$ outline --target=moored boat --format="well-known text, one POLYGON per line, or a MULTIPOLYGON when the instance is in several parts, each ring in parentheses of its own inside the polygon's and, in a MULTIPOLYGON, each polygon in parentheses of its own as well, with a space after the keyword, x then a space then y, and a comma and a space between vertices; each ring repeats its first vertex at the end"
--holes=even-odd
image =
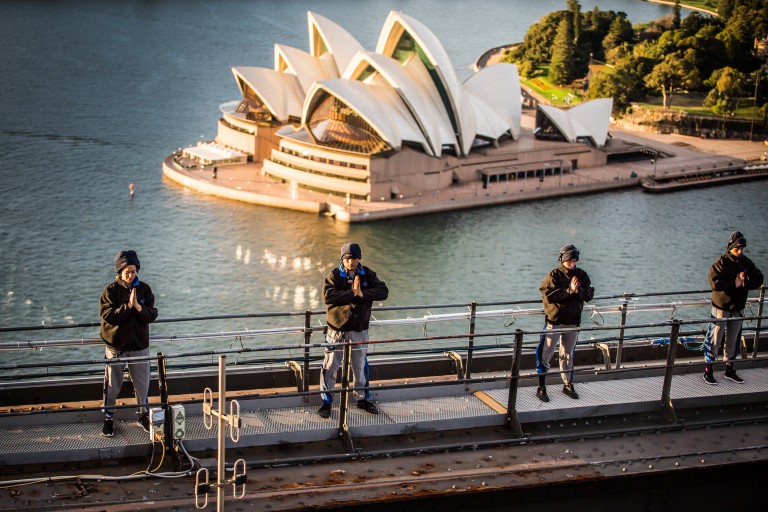
POLYGON ((641 184, 645 191, 654 193, 675 191, 683 189, 719 185, 768 178, 768 164, 755 164, 741 167, 716 168, 708 170, 680 173, 661 177, 647 176, 641 179, 641 184))

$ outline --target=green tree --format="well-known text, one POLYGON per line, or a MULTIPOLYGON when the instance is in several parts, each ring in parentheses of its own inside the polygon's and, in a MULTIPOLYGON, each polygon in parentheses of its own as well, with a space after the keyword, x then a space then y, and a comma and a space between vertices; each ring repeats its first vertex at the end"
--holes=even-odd
POLYGON ((550 62, 550 77, 555 85, 564 85, 572 82, 575 77, 574 61, 575 49, 571 25, 567 19, 563 19, 560 23, 553 45, 552 54, 552 58, 550 62))
POLYGON ((523 60, 517 63, 518 71, 520 76, 527 79, 532 77, 536 69, 535 64, 528 60, 523 60))
POLYGON ((717 12, 722 18, 726 20, 730 17, 734 7, 735 0, 719 0, 717 7, 717 12))
POLYGON ((633 41, 634 33, 630 22, 623 18, 617 16, 611 24, 610 30, 603 40, 602 44, 606 52, 611 50, 626 43, 630 43, 633 41))
POLYGON ((663 61, 655 65, 650 74, 645 77, 645 84, 652 89, 657 89, 661 91, 663 100, 663 108, 667 109, 673 92, 688 87, 692 87, 698 84, 699 80, 698 73, 695 67, 693 60, 688 54, 691 50, 688 50, 685 55, 678 52, 666 55, 663 61))
POLYGON ((567 0, 567 10, 569 14, 571 19, 574 41, 576 43, 580 40, 582 24, 580 9, 581 7, 578 0, 567 0))
POLYGON ((714 35, 724 27, 723 21, 718 18, 709 16, 705 16, 698 12, 692 12, 682 20, 681 26, 680 28, 683 32, 684 37, 694 36, 705 28, 714 31, 714 34, 711 32, 708 33, 714 35))
POLYGON ((551 60, 553 42, 556 36, 560 22, 565 18, 564 10, 546 14, 539 22, 532 25, 528 30, 524 38, 523 44, 519 47, 519 51, 515 53, 515 57, 521 59, 525 58, 537 63, 545 63, 551 60))
POLYGON ((747 75, 729 66, 714 71, 709 79, 704 82, 705 85, 712 87, 704 106, 711 106, 720 101, 726 99, 734 100, 736 104, 734 111, 738 108, 739 98, 744 94, 747 82, 747 75))
POLYGON ((680 0, 675 0, 673 11, 673 28, 678 30, 681 26, 681 13, 680 0))
POLYGON ((735 67, 742 70, 748 70, 756 68, 755 58, 752 52, 754 42, 754 38, 758 36, 755 29, 756 19, 756 10, 740 5, 734 8, 731 15, 727 21, 725 27, 717 37, 724 43, 728 54, 729 62, 735 67))
POLYGON ((615 115, 622 115, 633 101, 639 100, 645 92, 643 80, 645 66, 643 60, 635 57, 630 53, 618 61, 616 66, 612 69, 596 73, 590 80, 587 98, 592 99, 609 97, 613 98, 613 110, 615 115))
POLYGON ((696 34, 679 40, 677 44, 677 49, 683 51, 690 49, 695 50, 696 60, 696 67, 698 68, 700 76, 706 77, 711 75, 714 70, 721 68, 729 64, 730 60, 724 43, 716 37, 717 34, 715 26, 705 26, 696 34))

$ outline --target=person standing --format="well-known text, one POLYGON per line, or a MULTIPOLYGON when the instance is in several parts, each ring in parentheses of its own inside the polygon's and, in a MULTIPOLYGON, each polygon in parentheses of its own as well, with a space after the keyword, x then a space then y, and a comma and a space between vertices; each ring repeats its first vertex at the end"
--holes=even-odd
MULTIPOLYGON (((326 343, 335 344, 346 342, 365 342, 369 340, 368 330, 373 302, 386 300, 388 296, 387 284, 379 279, 373 270, 360 264, 362 256, 360 245, 353 243, 344 243, 341 248, 341 262, 325 278, 323 289, 324 301, 327 307, 326 318, 326 343)), ((353 345, 351 353, 351 365, 354 387, 365 387, 363 391, 354 391, 358 407, 372 414, 378 414, 378 408, 370 401, 369 380, 369 369, 367 357, 367 344, 353 345)), ((329 418, 337 373, 343 359, 343 346, 326 348, 320 378, 321 395, 323 403, 317 414, 323 418, 329 418)))
MULTIPOLYGON (((712 304, 711 317, 716 320, 743 317, 743 310, 746 304, 749 290, 757 289, 763 284, 764 276, 751 260, 742 253, 747 244, 742 232, 736 231, 730 235, 725 252, 711 266, 708 277, 712 291, 712 304)), ((733 363, 737 357, 741 335, 742 320, 711 321, 705 340, 705 360, 706 364, 703 379, 708 385, 718 385, 713 373, 712 363, 717 361, 718 354, 725 338, 724 358, 726 362, 725 378, 737 383, 744 383, 743 379, 739 377, 733 367, 733 363)))
MULTIPOLYGON (((561 248, 558 259, 560 265, 548 273, 542 281, 540 291, 543 299, 546 322, 546 330, 550 331, 565 328, 579 328, 584 304, 591 301, 595 293, 587 272, 575 267, 580 257, 578 249, 572 245, 567 245, 561 248)), ((559 365, 564 386, 562 392, 574 400, 580 398, 573 385, 573 357, 578 335, 577 330, 559 333, 553 332, 542 335, 536 350, 536 368, 539 375, 539 385, 535 394, 542 402, 549 402, 545 381, 555 348, 559 342, 559 365)))
MULTIPOLYGON (((132 250, 124 250, 115 255, 114 266, 117 275, 114 281, 106 286, 101 295, 99 309, 101 320, 100 335, 106 345, 105 356, 107 360, 123 357, 142 357, 149 356, 149 324, 156 320, 158 313, 150 285, 139 280, 140 262, 136 252, 132 250)), ((114 424, 113 419, 115 403, 122 386, 125 363, 106 363, 103 390, 103 409, 105 416, 102 432, 103 436, 111 438, 114 434, 114 424)), ((150 376, 150 364, 148 360, 128 363, 129 374, 134 388, 137 405, 138 424, 149 433, 147 399, 150 376)))

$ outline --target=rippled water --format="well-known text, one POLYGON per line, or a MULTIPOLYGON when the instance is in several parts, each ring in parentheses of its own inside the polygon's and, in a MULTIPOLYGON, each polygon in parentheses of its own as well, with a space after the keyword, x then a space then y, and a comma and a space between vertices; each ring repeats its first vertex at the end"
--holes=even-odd
MULTIPOLYGON (((391 288, 390 305, 481 300, 537 298, 540 279, 555 264, 559 246, 571 242, 582 250, 581 264, 591 275, 599 293, 707 288, 706 269, 722 250, 729 231, 742 229, 749 240, 748 254, 767 269, 768 183, 761 182, 655 196, 632 191, 505 206, 352 226, 322 217, 254 206, 193 194, 161 178, 161 161, 171 150, 214 136, 218 104, 239 97, 229 65, 272 66, 274 42, 308 49, 306 11, 311 8, 348 28, 368 48, 373 49, 388 10, 399 9, 426 23, 442 41, 462 76, 485 49, 521 39, 529 25, 545 13, 564 7, 565 1, 509 2, 500 0, 475 3, 448 0, 373 2, 348 0, 328 2, 292 1, 81 2, 7 1, 0 4, 0 59, 3 80, 0 107, 0 326, 96 321, 98 294, 113 277, 112 256, 122 248, 136 248, 143 262, 141 277, 154 287, 162 317, 322 308, 319 295, 323 275, 336 263, 341 243, 353 239, 363 246, 364 262, 376 269, 391 288), (136 183, 136 198, 129 200, 128 183, 136 183)), ((668 14, 669 7, 632 0, 581 2, 585 12, 595 6, 628 12, 633 23, 668 14)), ((235 327, 259 327, 252 320, 235 327)))

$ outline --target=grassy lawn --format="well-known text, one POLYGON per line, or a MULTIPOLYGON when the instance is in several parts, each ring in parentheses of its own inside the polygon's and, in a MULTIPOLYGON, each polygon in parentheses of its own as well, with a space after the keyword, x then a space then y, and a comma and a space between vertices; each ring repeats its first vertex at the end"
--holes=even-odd
MULTIPOLYGON (((686 94, 675 94, 671 96, 670 108, 674 110, 682 110, 691 115, 696 115, 715 116, 710 109, 701 105, 704 99, 704 95, 686 94)), ((739 103, 739 107, 734 117, 744 119, 751 119, 753 114, 753 98, 742 98, 739 103)), ((662 109, 662 97, 653 97, 647 98, 645 102, 637 102, 638 106, 652 110, 662 109)))
POLYGON ((553 84, 549 77, 549 66, 541 66, 535 76, 529 79, 520 78, 522 83, 536 92, 556 105, 566 105, 577 104, 583 101, 581 88, 575 87, 563 87, 553 84))

